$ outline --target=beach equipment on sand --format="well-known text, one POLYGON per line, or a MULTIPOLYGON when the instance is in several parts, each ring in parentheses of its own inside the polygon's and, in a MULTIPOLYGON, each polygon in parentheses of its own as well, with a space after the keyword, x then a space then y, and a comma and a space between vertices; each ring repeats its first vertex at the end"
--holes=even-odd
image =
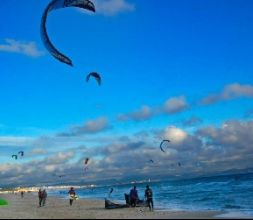
POLYGON ((76 200, 80 199, 79 198, 79 197, 73 194, 70 194, 69 197, 69 199, 76 200))
POLYGON ((107 199, 105 199, 105 209, 112 209, 125 208, 129 208, 130 206, 126 204, 118 204, 114 203, 111 201, 107 199))
POLYGON ((4 206, 8 205, 8 202, 6 200, 2 199, 0 199, 0 206, 4 206))
MULTIPOLYGON (((125 194, 125 198, 126 204, 121 204, 115 203, 110 200, 106 198, 105 199, 105 209, 115 209, 126 208, 130 208, 131 206, 130 202, 130 198, 129 194, 125 194)), ((147 201, 142 200, 138 200, 136 206, 137 207, 148 207, 147 203, 145 202, 147 201)))

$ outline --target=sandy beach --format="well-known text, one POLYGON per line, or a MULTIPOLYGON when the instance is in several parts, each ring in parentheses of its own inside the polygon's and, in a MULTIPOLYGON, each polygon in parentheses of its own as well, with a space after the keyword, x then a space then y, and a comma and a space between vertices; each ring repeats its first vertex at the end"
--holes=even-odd
POLYGON ((48 197, 47 202, 45 207, 38 207, 38 200, 36 196, 31 194, 25 194, 24 199, 19 195, 9 194, 0 195, 0 198, 5 199, 9 202, 9 205, 7 206, 0 207, 0 219, 203 219, 215 219, 217 215, 222 214, 219 212, 186 212, 164 211, 157 211, 151 212, 146 208, 132 208, 109 210, 104 209, 104 202, 102 201, 83 200, 81 199, 76 201, 71 208, 69 205, 68 200, 52 197, 48 197))

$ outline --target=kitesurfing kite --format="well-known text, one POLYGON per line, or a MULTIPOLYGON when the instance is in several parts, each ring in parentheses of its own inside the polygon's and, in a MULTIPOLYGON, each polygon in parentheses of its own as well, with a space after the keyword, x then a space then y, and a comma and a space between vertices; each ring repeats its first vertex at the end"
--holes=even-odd
POLYGON ((48 16, 51 11, 68 7, 76 7, 88 10, 94 12, 95 12, 95 7, 93 3, 91 1, 87 0, 52 0, 48 5, 45 10, 42 17, 41 21, 41 25, 40 29, 41 33, 41 38, 46 48, 50 53, 51 55, 61 62, 62 62, 68 65, 73 66, 72 60, 57 50, 53 44, 51 42, 47 33, 46 25, 47 19, 48 16))
POLYGON ((12 159, 13 157, 16 161, 18 157, 17 155, 16 155, 12 155, 12 159))
POLYGON ((24 154, 24 153, 25 152, 21 151, 17 154, 20 154, 23 158, 24 154))
POLYGON ((98 84, 101 85, 101 78, 99 74, 95 72, 91 72, 91 73, 87 75, 86 80, 88 82, 91 76, 95 78, 98 84))
POLYGON ((85 161, 85 165, 87 165, 89 161, 89 158, 86 158, 85 161))
POLYGON ((84 163, 85 169, 84 167, 85 172, 88 168, 88 164, 90 159, 88 158, 86 158, 84 163))
POLYGON ((165 152, 164 148, 166 147, 166 143, 170 143, 170 140, 163 140, 160 145, 161 152, 162 150, 165 154, 165 152))

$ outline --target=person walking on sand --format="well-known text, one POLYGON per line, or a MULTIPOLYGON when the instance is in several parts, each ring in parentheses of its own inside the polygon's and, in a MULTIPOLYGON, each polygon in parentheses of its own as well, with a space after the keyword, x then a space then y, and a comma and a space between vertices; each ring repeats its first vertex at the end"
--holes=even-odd
POLYGON ((38 193, 39 203, 39 207, 43 206, 42 205, 43 197, 43 193, 41 189, 39 189, 38 193))
POLYGON ((47 193, 45 189, 44 189, 42 193, 42 206, 45 206, 47 197, 47 193))
POLYGON ((147 203, 149 207, 149 210, 152 211, 153 211, 154 206, 153 201, 153 193, 151 188, 147 185, 146 188, 145 192, 145 196, 147 203))
POLYGON ((71 187, 68 193, 69 194, 69 198, 70 206, 72 206, 73 202, 75 199, 76 195, 75 191, 73 187, 71 187))

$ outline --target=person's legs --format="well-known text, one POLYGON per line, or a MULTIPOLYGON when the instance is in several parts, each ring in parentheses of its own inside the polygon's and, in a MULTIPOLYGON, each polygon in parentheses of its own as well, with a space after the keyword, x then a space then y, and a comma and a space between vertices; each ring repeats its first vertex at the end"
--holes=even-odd
POLYGON ((137 199, 134 199, 134 207, 138 206, 137 205, 137 199))
POLYGON ((151 202, 150 200, 151 203, 152 212, 154 208, 153 200, 151 197, 151 202))
POLYGON ((42 204, 42 198, 39 198, 39 205, 41 208, 42 204))
POLYGON ((131 207, 135 206, 134 205, 134 201, 131 197, 130 202, 131 207))
POLYGON ((72 206, 73 201, 74 200, 70 199, 70 206, 72 206))
POLYGON ((149 209, 151 212, 153 209, 153 199, 149 199, 147 200, 149 209))
POLYGON ((150 211, 151 211, 151 208, 150 199, 147 199, 148 206, 150 211))
POLYGON ((46 200, 46 198, 43 198, 43 206, 45 206, 46 200))

